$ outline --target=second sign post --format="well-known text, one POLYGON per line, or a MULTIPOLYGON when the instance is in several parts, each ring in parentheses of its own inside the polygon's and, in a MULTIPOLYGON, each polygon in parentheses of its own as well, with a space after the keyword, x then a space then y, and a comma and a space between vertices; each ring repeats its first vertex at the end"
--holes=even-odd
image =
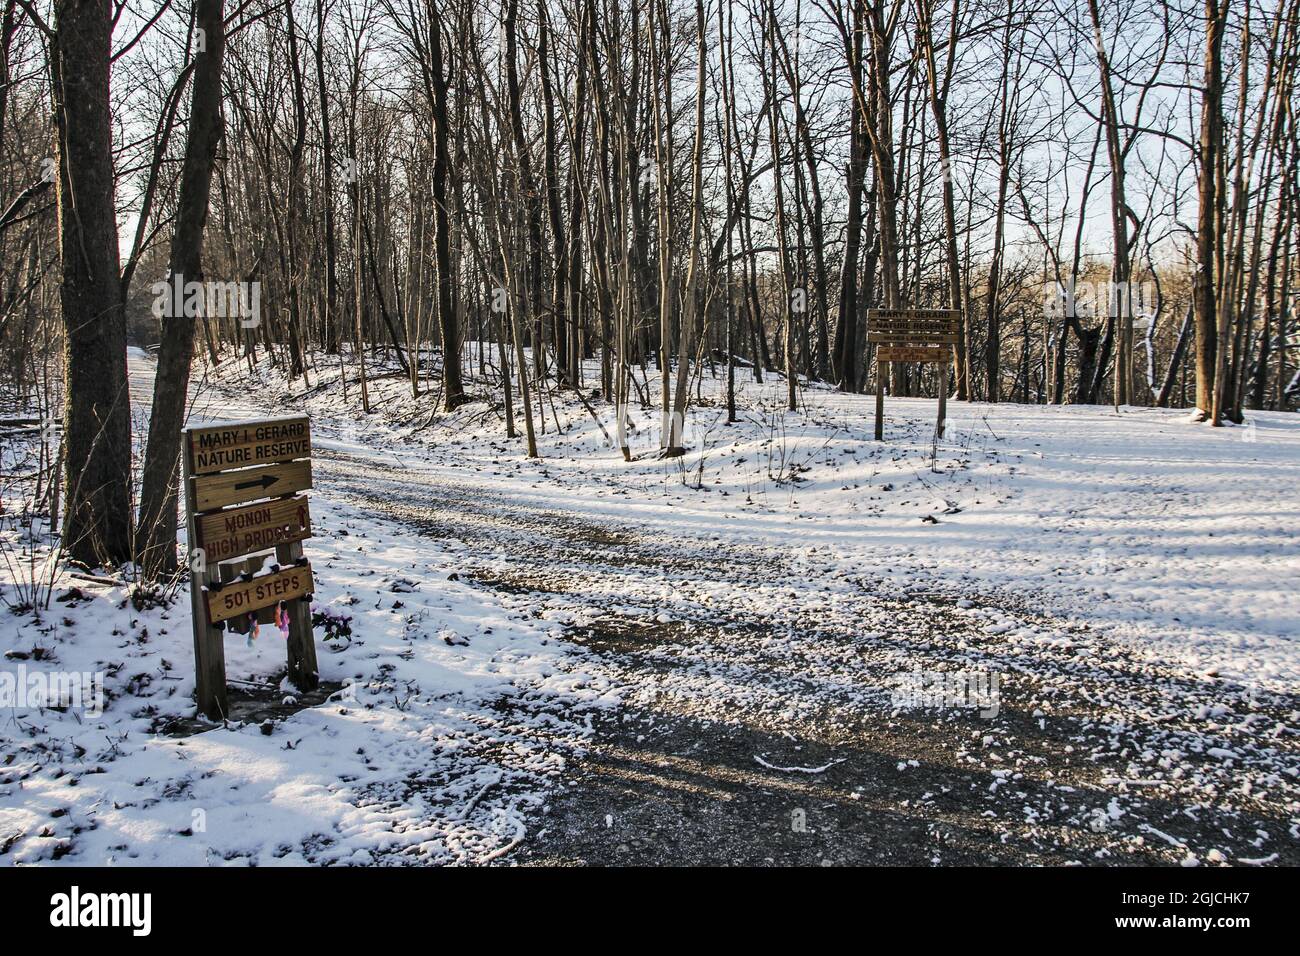
POLYGON ((945 433, 948 383, 948 368, 953 359, 953 350, 960 338, 961 313, 956 310, 930 309, 870 309, 868 313, 868 342, 877 345, 877 383, 875 413, 875 441, 884 440, 884 389, 890 363, 914 363, 935 364, 938 369, 938 415, 936 429, 939 438, 945 433))

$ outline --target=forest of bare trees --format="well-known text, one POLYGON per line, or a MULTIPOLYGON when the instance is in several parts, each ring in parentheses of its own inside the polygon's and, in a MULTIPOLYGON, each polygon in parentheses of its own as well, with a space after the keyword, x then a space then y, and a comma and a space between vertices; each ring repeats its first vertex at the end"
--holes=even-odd
POLYGON ((934 367, 892 365, 879 383, 866 333, 869 308, 957 308, 964 319, 950 379, 956 401, 1184 406, 1212 425, 1242 421, 1245 409, 1295 409, 1300 281, 1297 106, 1300 0, 620 0, 144 0, 0 0, 0 380, 11 413, 62 422, 62 457, 49 490, 69 555, 89 566, 135 559, 157 572, 175 566, 177 457, 192 365, 224 361, 271 362, 300 389, 341 374, 352 401, 369 413, 372 377, 399 373, 432 413, 480 400, 502 404, 506 431, 532 456, 543 393, 575 389, 584 403, 659 409, 665 455, 678 455, 695 375, 781 382, 791 410, 813 380, 852 392, 934 395, 934 367), (134 473, 126 345, 158 347, 158 386, 134 473), (173 284, 217 283, 244 307, 174 315, 173 284))

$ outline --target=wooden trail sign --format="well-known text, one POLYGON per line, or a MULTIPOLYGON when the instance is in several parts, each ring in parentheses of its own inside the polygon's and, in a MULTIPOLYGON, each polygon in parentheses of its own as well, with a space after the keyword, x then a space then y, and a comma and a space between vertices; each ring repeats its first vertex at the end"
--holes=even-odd
POLYGON ((304 692, 318 686, 317 660, 311 627, 310 597, 315 586, 310 565, 303 556, 301 542, 312 535, 309 502, 300 492, 312 488, 310 423, 306 417, 238 422, 183 430, 183 477, 192 573, 191 597, 196 663, 196 693, 199 710, 215 720, 228 715, 223 642, 226 627, 246 628, 282 602, 288 621, 287 652, 290 681, 304 692), (256 573, 265 559, 255 554, 273 549, 275 558, 269 571, 256 573))
POLYGON ((904 362, 927 363, 949 362, 953 359, 951 349, 943 348, 900 346, 880 346, 877 350, 877 360, 887 362, 904 362))
POLYGON ((309 421, 305 416, 286 419, 237 423, 189 430, 187 445, 193 475, 205 475, 232 469, 311 457, 309 421))
POLYGON ((196 504, 199 511, 205 511, 245 502, 256 496, 285 495, 312 489, 310 461, 295 461, 199 477, 194 479, 196 504))
POLYGON ((300 541, 311 536, 308 500, 305 496, 294 496, 199 515, 197 542, 208 561, 219 561, 231 559, 279 545, 300 541))
POLYGON ((266 574, 255 575, 219 586, 210 587, 207 596, 209 620, 215 624, 241 616, 282 601, 301 598, 312 593, 313 587, 312 572, 309 561, 302 564, 266 574))
POLYGON ((884 384, 890 362, 926 363, 938 365, 938 408, 937 435, 944 435, 948 384, 948 371, 953 355, 952 348, 960 339, 961 313, 956 310, 930 309, 872 309, 867 312, 868 342, 877 343, 877 386, 875 412, 875 440, 883 440, 884 384))

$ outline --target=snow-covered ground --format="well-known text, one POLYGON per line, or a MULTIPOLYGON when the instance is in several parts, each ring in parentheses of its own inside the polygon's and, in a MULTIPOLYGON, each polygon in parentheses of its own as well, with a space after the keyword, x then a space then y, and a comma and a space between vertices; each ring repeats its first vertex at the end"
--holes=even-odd
MULTIPOLYGON (((394 857, 415 862, 482 862, 506 851, 524 835, 523 813, 542 804, 546 785, 584 744, 588 710, 611 705, 603 688, 583 675, 550 635, 551 628, 511 600, 457 581, 455 555, 427 548, 408 530, 362 514, 325 495, 312 496, 315 536, 307 548, 320 584, 316 605, 351 618, 351 638, 317 639, 322 681, 342 686, 325 703, 276 722, 231 723, 225 730, 175 738, 155 732, 194 714, 194 678, 189 606, 183 587, 172 606, 133 607, 128 588, 62 575, 48 613, 0 613, 3 673, 28 680, 32 674, 98 675, 103 683, 103 713, 97 713, 89 692, 84 707, 6 706, 0 716, 0 863, 167 864, 365 863, 394 857)), ((226 641, 226 670, 233 690, 283 675, 286 650, 278 629, 263 626, 254 641, 232 634, 226 641)), ((255 414, 255 404, 199 402, 194 416, 238 418, 255 414)), ((147 413, 149 359, 132 355, 137 417, 147 413)), ((15 597, 8 579, 1 594, 15 597)))
MULTIPOLYGON (((783 409, 785 386, 779 379, 757 387, 741 370, 740 424, 726 426, 720 379, 704 378, 686 428, 692 452, 678 462, 658 460, 658 412, 633 409, 635 462, 627 464, 579 403, 546 400, 539 460, 522 459, 522 440, 505 441, 499 407, 489 414, 480 402, 452 415, 435 414, 436 396, 411 401, 408 383, 394 376, 369 384, 376 415, 359 414, 355 382, 345 406, 335 369, 325 365, 306 407, 337 427, 323 447, 402 463, 418 444, 419 469, 537 505, 583 515, 604 525, 723 541, 779 545, 821 567, 890 577, 929 588, 1013 592, 1052 611, 1104 628, 1109 636, 1203 671, 1300 690, 1300 415, 1252 411, 1246 427, 1209 428, 1191 425, 1185 410, 950 403, 946 437, 933 445, 934 400, 888 398, 886 443, 872 442, 873 398, 814 388, 803 392, 805 406, 793 414, 783 409)), ((616 434, 613 409, 597 404, 609 435, 616 434)), ((270 397, 278 373, 263 365, 270 397)), ((300 398, 278 397, 284 407, 302 408, 300 398)), ((225 381, 245 374, 230 362, 225 381)))
MULTIPOLYGON (((871 442, 872 398, 809 387, 797 413, 783 409, 783 383, 743 384, 738 424, 726 425, 719 380, 705 375, 687 427, 688 456, 660 460, 656 411, 632 409, 634 462, 625 462, 581 403, 562 393, 540 395, 539 460, 525 459, 522 439, 505 439, 498 394, 477 382, 472 404, 448 414, 394 373, 369 382, 374 415, 361 415, 352 365, 345 403, 335 360, 322 357, 308 385, 283 386, 278 370, 228 360, 198 392, 193 418, 311 413, 317 482, 312 504, 318 605, 352 616, 352 640, 318 641, 323 680, 342 687, 329 702, 281 718, 176 738, 151 732, 193 711, 188 601, 136 611, 125 588, 62 577, 49 612, 0 620, 5 671, 22 667, 105 674, 105 713, 12 708, 0 717, 0 862, 478 862, 506 858, 572 829, 575 816, 616 832, 615 814, 574 796, 594 792, 577 770, 612 720, 645 728, 620 743, 638 744, 671 725, 646 765, 662 768, 707 740, 734 739, 750 792, 817 765, 829 791, 873 827, 901 804, 927 828, 944 818, 931 799, 956 787, 952 772, 976 773, 962 823, 972 847, 1013 837, 1028 859, 1082 831, 1087 846, 1044 860, 1113 859, 1130 852, 1156 862, 1272 861, 1300 843, 1294 694, 1300 689, 1300 547, 1300 416, 1253 412, 1247 428, 1191 426, 1185 412, 951 404, 946 438, 933 442, 933 400, 888 398, 886 443, 871 442), (956 664, 1006 669, 1001 723, 906 723, 889 695, 898 674, 956 664), (865 723, 885 765, 902 780, 873 795, 878 772, 854 737, 865 723), (1166 819, 1208 817, 1191 833, 1166 819), (1205 836, 1209 815, 1227 836, 1205 836)), ((227 675, 261 683, 283 672, 284 645, 273 627, 253 641, 227 639, 227 675)), ((147 408, 149 359, 132 356, 136 413, 147 408)), ((615 434, 613 410, 593 400, 607 432, 615 434)))

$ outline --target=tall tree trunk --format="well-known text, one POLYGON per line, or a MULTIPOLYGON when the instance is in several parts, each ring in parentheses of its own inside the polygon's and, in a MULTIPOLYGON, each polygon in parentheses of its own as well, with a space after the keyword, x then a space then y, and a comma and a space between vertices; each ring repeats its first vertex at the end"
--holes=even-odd
POLYGON ((316 34, 315 61, 321 123, 322 145, 323 189, 322 201, 324 220, 323 238, 324 248, 325 290, 322 320, 324 347, 325 353, 334 354, 338 352, 341 337, 336 323, 338 291, 337 284, 333 166, 334 162, 327 87, 324 64, 324 25, 325 17, 324 0, 316 0, 317 29, 316 34))
MULTIPOLYGON (((815 327, 816 345, 811 360, 806 363, 806 370, 820 380, 825 380, 828 370, 827 320, 828 306, 824 232, 824 201, 821 189, 817 158, 811 132, 809 119, 804 106, 799 61, 799 49, 797 44, 793 60, 783 34, 777 32, 781 47, 783 72, 790 87, 795 114, 795 142, 791 143, 792 157, 802 155, 803 173, 807 177, 802 206, 807 209, 814 268, 813 284, 817 309, 815 318, 805 324, 805 334, 815 327)), ((806 271, 801 268, 800 288, 808 295, 806 271)))
MULTIPOLYGON (((523 125, 520 87, 517 62, 517 38, 518 0, 506 0, 503 23, 506 42, 506 71, 509 118, 520 169, 522 197, 527 215, 527 234, 529 245, 529 265, 527 277, 520 281, 527 287, 530 297, 528 327, 532 333, 533 363, 539 386, 544 367, 544 346, 541 321, 543 284, 542 263, 542 215, 540 194, 535 180, 528 143, 523 125)), ((430 10, 436 7, 434 0, 430 0, 430 10)))
POLYGON ((847 173, 848 206, 844 252, 841 272, 838 317, 832 351, 832 369, 837 383, 844 392, 857 392, 861 386, 862 380, 858 363, 858 275, 862 230, 862 202, 869 148, 864 127, 867 112, 863 79, 865 0, 854 0, 852 26, 844 38, 852 92, 850 128, 850 155, 847 173))
MULTIPOLYGON (((1284 173, 1280 194, 1280 211, 1276 217, 1269 251, 1267 272, 1265 278, 1264 325, 1249 407, 1256 409, 1265 408, 1269 363, 1275 334, 1270 327, 1278 310, 1276 294, 1279 270, 1285 271, 1287 263, 1281 257, 1282 240, 1293 217, 1288 201, 1290 197, 1289 182, 1289 173, 1284 173)), ((1286 323, 1281 316, 1276 316, 1277 327, 1284 332, 1286 323)), ((1284 345, 1284 339, 1279 335, 1279 344, 1284 345)))
POLYGON ((433 98, 434 154, 431 182, 435 224, 435 253, 439 320, 443 353, 444 379, 444 408, 448 411, 454 410, 466 401, 462 375, 460 330, 453 298, 454 282, 452 271, 447 181, 450 169, 449 136, 448 78, 444 70, 441 37, 441 16, 436 2, 429 0, 429 55, 433 98))
POLYGON ((1219 215, 1218 179, 1222 141, 1222 41, 1231 0, 1205 0, 1206 51, 1203 86, 1199 157, 1197 245, 1197 263, 1193 291, 1196 313, 1195 331, 1196 406, 1203 420, 1210 417, 1213 409, 1218 347, 1217 312, 1216 301, 1219 215))
POLYGON ((1116 407, 1132 402, 1132 377, 1133 313, 1127 203, 1125 186, 1126 172, 1124 153, 1120 138, 1121 123, 1112 86, 1110 61, 1104 43, 1098 0, 1088 0, 1098 66, 1102 99, 1102 124, 1105 131, 1111 176, 1111 213, 1113 252, 1111 274, 1110 319, 1117 324, 1118 343, 1114 372, 1114 403, 1116 407))
POLYGON ((115 207, 110 96, 110 63, 113 8, 109 0, 58 0, 51 60, 53 101, 58 143, 57 205, 62 269, 60 295, 65 333, 64 447, 66 478, 63 541, 68 556, 88 566, 120 563, 132 558, 132 523, 130 489, 131 440, 126 358, 126 326, 115 207))
POLYGON ((544 106, 544 147, 543 168, 553 248, 551 309, 557 380, 561 386, 571 385, 568 366, 567 317, 568 301, 566 287, 568 276, 568 256, 565 225, 562 209, 553 83, 551 77, 550 29, 545 0, 538 0, 537 7, 539 23, 538 67, 540 72, 544 106))
POLYGON ((998 135, 999 153, 999 174, 994 227, 992 258, 989 271, 986 306, 987 334, 984 359, 986 380, 986 399, 994 404, 1001 400, 1000 363, 1001 339, 1000 318, 1000 292, 1007 193, 1011 170, 1011 147, 1013 116, 1011 70, 1012 18, 1009 9, 1003 31, 1003 56, 1000 86, 1000 106, 998 135))
MULTIPOLYGON (((583 229, 585 208, 583 178, 587 111, 584 107, 586 102, 589 62, 584 52, 589 38, 595 31, 595 12, 593 0, 585 0, 579 19, 580 34, 577 73, 574 83, 574 101, 577 105, 570 155, 569 188, 570 203, 568 260, 558 268, 568 268, 567 292, 569 297, 567 310, 569 322, 567 363, 569 380, 576 387, 582 387, 582 329, 583 229)), ((603 335, 602 354, 608 355, 609 312, 602 308, 603 335)), ((602 396, 609 399, 608 383, 602 380, 602 396)), ((602 229, 608 222, 601 218, 602 229)), ((591 42, 594 49, 594 35, 591 42)))
POLYGON ((773 166, 774 227, 777 235, 780 296, 784 329, 783 345, 788 410, 797 409, 798 376, 795 361, 795 313, 791 303, 792 273, 787 238, 780 141, 778 127, 781 110, 777 89, 778 67, 776 53, 776 38, 778 31, 775 0, 769 0, 766 19, 767 24, 770 65, 770 106, 768 114, 769 135, 773 166))
POLYGON ((654 168, 657 192, 657 246, 659 277, 658 297, 659 315, 659 340, 657 354, 659 365, 661 400, 661 441, 666 449, 671 431, 671 349, 673 337, 673 320, 676 301, 676 284, 672 269, 673 212, 672 207, 673 167, 673 119, 671 70, 667 64, 671 59, 671 51, 662 50, 657 40, 669 42, 671 37, 667 24, 666 0, 659 0, 647 24, 650 40, 649 49, 654 73, 652 77, 652 109, 655 119, 655 153, 654 168), (655 16, 656 10, 663 28, 661 32, 655 16))
MULTIPOLYGON (((1225 173, 1220 203, 1223 218, 1219 236, 1221 265, 1218 280, 1218 345, 1211 422, 1216 425, 1225 417, 1238 424, 1242 421, 1235 382, 1238 357, 1243 349, 1243 328, 1239 314, 1244 263, 1247 213, 1247 138, 1246 133, 1247 95, 1239 95, 1235 136, 1236 145, 1231 206, 1227 206, 1226 151, 1223 158, 1225 173)), ((1250 7, 1245 7, 1241 43, 1239 91, 1248 91, 1251 42, 1250 7)), ((1267 190, 1261 202, 1267 204, 1267 190)), ((1266 82, 1264 96, 1269 94, 1266 82)))
POLYGON ((697 41, 698 45, 696 89, 695 134, 692 158, 692 212, 688 270, 685 291, 685 313, 682 321, 673 412, 670 425, 670 434, 665 453, 668 458, 684 455, 683 434, 689 396, 688 384, 694 349, 694 332, 697 320, 698 289, 701 260, 699 247, 704 203, 703 192, 703 152, 707 46, 704 0, 696 0, 697 41))
POLYGON ((927 66, 929 102, 936 127, 936 138, 939 155, 944 215, 945 247, 950 307, 962 314, 958 342, 954 349, 954 368, 957 399, 964 401, 970 398, 969 370, 966 360, 969 321, 964 307, 962 277, 959 253, 955 194, 952 172, 952 157, 946 106, 948 83, 952 73, 958 42, 960 0, 953 0, 946 56, 946 67, 942 80, 939 75, 932 31, 931 12, 933 0, 915 0, 923 52, 927 66))
POLYGON ((886 0, 873 0, 871 10, 872 66, 872 90, 876 103, 867 127, 873 154, 878 208, 879 252, 883 284, 883 300, 885 309, 902 307, 899 267, 899 248, 896 211, 898 200, 894 160, 895 149, 892 130, 892 101, 890 89, 892 34, 893 24, 888 22, 884 9, 886 0))
MULTIPOLYGON (((194 346, 195 329, 190 318, 183 315, 163 318, 153 399, 141 481, 139 530, 143 538, 139 559, 147 578, 175 570, 178 496, 176 479, 194 346)), ((171 244, 168 283, 203 280, 202 255, 214 163, 223 132, 221 108, 221 78, 224 50, 223 0, 196 0, 195 23, 204 41, 196 54, 192 83, 189 129, 182 169, 175 228, 171 244)))
POLYGON ((285 3, 294 115, 294 137, 289 156, 287 225, 286 229, 288 264, 288 331, 290 360, 289 375, 291 380, 306 376, 305 351, 301 302, 302 268, 301 236, 304 216, 303 159, 306 144, 307 124, 304 83, 298 50, 297 33, 292 3, 285 3))
POLYGON ((737 133, 734 70, 730 68, 733 49, 733 16, 729 5, 718 4, 718 33, 724 130, 724 171, 728 209, 732 211, 725 226, 725 273, 726 295, 725 307, 726 386, 727 425, 737 422, 735 396, 735 324, 734 231, 739 211, 739 202, 733 169, 737 133))

